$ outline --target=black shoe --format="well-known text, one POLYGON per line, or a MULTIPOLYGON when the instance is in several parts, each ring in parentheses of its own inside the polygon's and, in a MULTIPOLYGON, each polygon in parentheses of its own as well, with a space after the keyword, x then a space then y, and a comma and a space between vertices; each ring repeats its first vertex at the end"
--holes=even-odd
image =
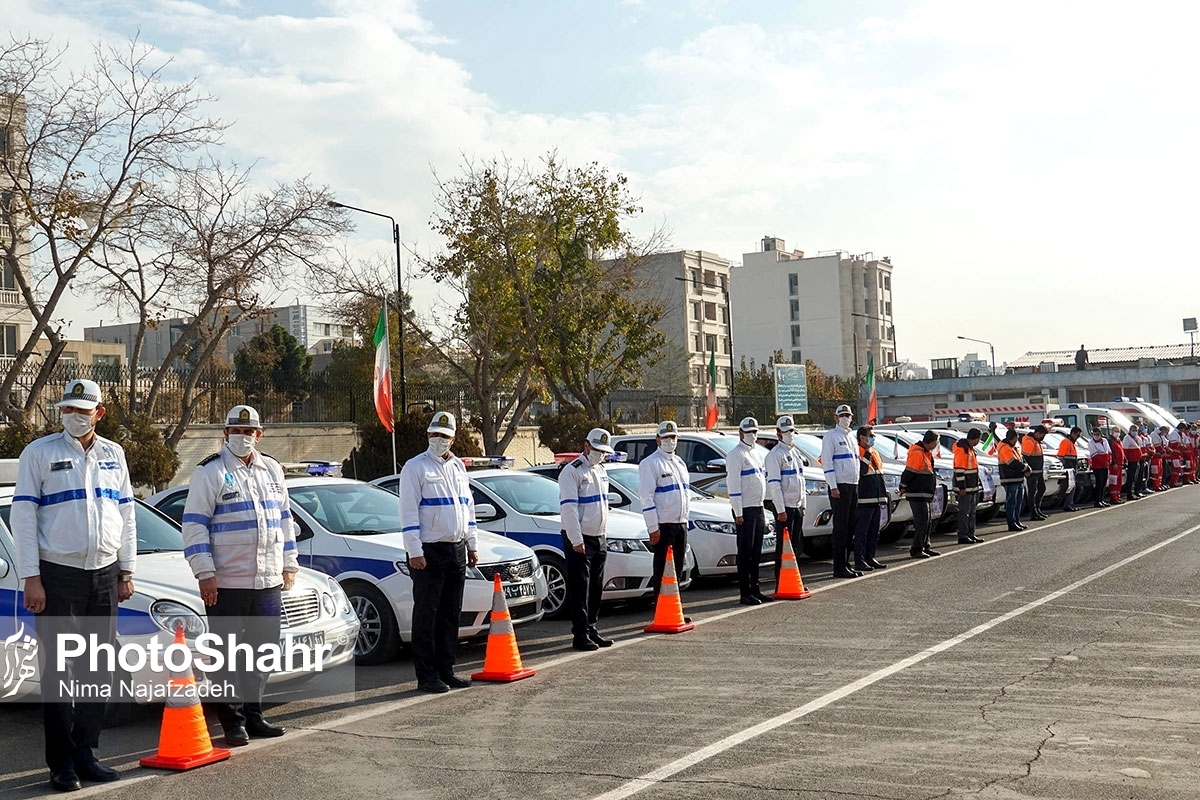
MULTIPOLYGON (((774 602, 774 597, 765 595, 759 592, 755 592, 753 596, 758 599, 760 603, 765 603, 774 602)), ((685 618, 685 622, 687 621, 685 618)))
POLYGON ((438 678, 428 681, 419 682, 417 686, 418 690, 429 693, 447 693, 449 690, 449 686, 438 678))
POLYGON ((863 573, 868 572, 873 570, 872 566, 864 562, 858 562, 860 563, 855 563, 854 570, 863 573))
POLYGON ((78 779, 94 782, 111 782, 116 780, 121 776, 116 770, 106 767, 97 760, 93 758, 86 761, 75 761, 75 772, 78 779))
POLYGON ((972 536, 971 539, 972 543, 982 543, 985 541, 977 536, 972 536))
POLYGON ((1010 532, 1018 532, 1026 529, 1025 526, 1017 525, 1009 525, 1007 529, 1010 532))
POLYGON ((888 566, 874 559, 870 559, 867 563, 875 570, 884 569, 888 566))
POLYGON ((60 771, 51 771, 49 782, 52 788, 60 792, 75 791, 82 789, 80 780, 73 770, 68 769, 60 771))
POLYGON ((762 604, 762 602, 758 597, 751 595, 747 595, 740 598, 740 604, 747 606, 758 606, 762 604))
POLYGON ((959 538, 957 541, 958 544, 971 544, 976 543, 976 540, 969 538, 959 538))
POLYGON ((245 727, 241 725, 236 726, 224 729, 224 740, 227 745, 233 747, 247 746, 250 742, 250 737, 245 727))
POLYGON ((930 557, 928 554, 922 551, 918 551, 914 552, 910 551, 910 558, 917 559, 926 559, 930 557))
MULTIPOLYGON (((610 647, 614 644, 613 640, 606 638, 599 634, 597 630, 593 628, 588 631, 587 638, 596 645, 602 648, 610 647)), ((685 616, 685 622, 689 621, 685 616)))
POLYGON ((599 645, 592 641, 585 635, 582 637, 574 637, 572 644, 573 649, 586 652, 595 651, 599 649, 599 645))
POLYGON ((1111 503, 1107 501, 1101 501, 1100 506, 1103 507, 1111 507, 1111 503))
POLYGON ((1039 513, 1031 518, 1033 520, 1040 521, 1044 521, 1048 519, 1048 515, 1043 513, 1039 513))
POLYGON ((470 687, 472 682, 469 678, 463 678, 451 673, 441 678, 442 682, 446 684, 451 689, 460 689, 470 687))
POLYGON ((862 573, 848 569, 836 571, 832 575, 837 578, 854 578, 861 577, 862 573))
POLYGON ((1018 523, 1018 528, 1023 531, 1028 530, 1028 526, 1021 523, 1018 523))
POLYGON ((245 728, 248 734, 253 738, 276 738, 284 735, 287 729, 281 726, 275 725, 268 722, 262 717, 248 719, 245 728))
POLYGON ((1062 510, 1063 512, 1072 513, 1077 511, 1078 509, 1074 507, 1070 507, 1072 508, 1063 508, 1062 510))
POLYGON ((939 552, 935 551, 930 548, 925 548, 924 553, 929 556, 939 556, 940 554, 939 552))

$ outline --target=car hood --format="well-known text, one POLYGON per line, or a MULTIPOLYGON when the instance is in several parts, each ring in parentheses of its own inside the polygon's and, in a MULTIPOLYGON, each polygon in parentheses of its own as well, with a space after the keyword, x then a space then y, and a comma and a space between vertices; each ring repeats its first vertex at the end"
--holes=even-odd
MULTIPOLYGON (((402 533, 397 532, 358 536, 349 536, 341 537, 349 550, 357 554, 369 555, 392 560, 403 560, 406 556, 402 533)), ((479 559, 481 563, 494 563, 529 558, 533 552, 526 546, 480 528, 477 533, 479 559)))
POLYGON ((689 504, 690 516, 716 521, 729 522, 732 517, 732 507, 730 501, 724 498, 708 498, 704 499, 690 499, 689 504))
POLYGON ((137 556, 134 584, 137 593, 157 600, 162 599, 171 600, 185 604, 198 614, 204 614, 204 606, 199 594, 198 584, 181 550, 161 553, 149 553, 137 556))

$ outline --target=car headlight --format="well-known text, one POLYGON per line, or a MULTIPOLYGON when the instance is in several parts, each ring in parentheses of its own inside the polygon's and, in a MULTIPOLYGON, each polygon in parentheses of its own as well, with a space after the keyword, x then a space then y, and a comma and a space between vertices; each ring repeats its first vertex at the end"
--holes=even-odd
POLYGON ((953 483, 953 470, 948 468, 936 468, 935 472, 938 479, 946 483, 953 483))
POLYGON ((813 495, 826 494, 828 485, 825 481, 805 479, 805 490, 806 494, 811 496, 813 495))
POLYGON ((883 476, 885 488, 890 492, 896 492, 899 490, 900 482, 900 475, 886 474, 883 476))
POLYGON ((348 597, 338 582, 332 577, 328 577, 327 580, 329 588, 329 593, 335 603, 340 608, 342 616, 354 613, 348 597))
POLYGON ((736 534, 736 525, 732 522, 727 522, 699 519, 694 521, 695 527, 706 531, 734 535, 736 534))
POLYGON ((323 593, 321 596, 322 607, 325 613, 331 617, 336 616, 336 604, 331 594, 327 593, 323 593))
POLYGON ((607 540, 607 550, 610 552, 631 553, 636 552, 648 552, 648 548, 643 541, 636 539, 615 539, 611 538, 607 540))
POLYGON ((466 579, 471 580, 479 580, 486 581, 490 580, 476 567, 468 566, 466 569, 466 579))
POLYGON ((196 612, 186 605, 174 601, 164 600, 158 600, 151 605, 150 614, 154 622, 163 630, 169 633, 174 634, 178 626, 182 625, 184 632, 185 638, 192 639, 206 632, 206 626, 204 621, 196 612))
POLYGON ((540 560, 535 551, 532 555, 532 570, 534 575, 538 574, 540 570, 540 560))

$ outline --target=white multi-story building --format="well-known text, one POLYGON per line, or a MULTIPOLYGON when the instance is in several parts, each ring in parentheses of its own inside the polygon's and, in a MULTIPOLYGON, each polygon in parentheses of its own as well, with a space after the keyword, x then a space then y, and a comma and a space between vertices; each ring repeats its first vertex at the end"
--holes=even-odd
POLYGON ((872 357, 877 370, 893 366, 896 361, 895 333, 892 304, 892 265, 888 257, 877 259, 870 254, 850 255, 839 251, 807 258, 802 251, 786 251, 783 239, 764 236, 761 251, 744 254, 742 267, 732 269, 730 284, 734 338, 738 356, 764 363, 780 350, 785 363, 803 363, 809 359, 829 375, 852 376, 864 374, 872 357))
MULTIPOLYGON (((27 220, 17 214, 14 202, 13 185, 7 174, 7 170, 0 169, 0 284, 0 363, 12 358, 28 341, 34 326, 34 318, 18 290, 15 278, 17 264, 28 261, 29 251, 27 220)), ((6 165, 12 160, 20 158, 24 142, 24 102, 22 98, 0 93, 0 162, 6 165)))

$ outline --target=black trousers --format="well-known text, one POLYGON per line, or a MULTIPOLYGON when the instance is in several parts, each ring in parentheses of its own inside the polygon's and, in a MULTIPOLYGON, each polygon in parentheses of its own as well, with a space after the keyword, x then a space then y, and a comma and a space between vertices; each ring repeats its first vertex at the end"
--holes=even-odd
POLYGON ((910 554, 915 555, 921 552, 931 549, 930 538, 933 523, 932 516, 932 499, 919 499, 910 497, 909 502, 913 515, 913 525, 914 529, 912 545, 910 549, 910 554))
POLYGON ((1046 489, 1044 475, 1041 471, 1036 471, 1026 476, 1026 484, 1027 498, 1031 516, 1039 516, 1044 513, 1041 506, 1046 489))
POLYGON ((465 541, 460 543, 438 542, 425 543, 422 547, 427 566, 420 570, 410 569, 413 591, 412 646, 414 670, 419 683, 430 682, 453 674, 457 651, 459 624, 466 577, 467 552, 465 541))
MULTIPOLYGON (((223 638, 218 647, 224 653, 228 653, 227 641, 235 636, 237 644, 249 644, 257 654, 262 645, 279 644, 281 624, 281 586, 263 589, 244 589, 218 588, 216 605, 206 608, 210 631, 223 638)), ((269 674, 256 670, 257 655, 248 666, 243 656, 238 656, 233 665, 225 664, 227 668, 209 674, 210 679, 234 687, 235 693, 233 699, 205 704, 215 711, 223 728, 227 730, 262 717, 262 702, 269 674)))
POLYGON ((855 565, 861 565, 876 559, 882 505, 878 503, 859 504, 856 514, 854 537, 854 547, 855 565))
MULTIPOLYGON (((94 758, 103 722, 106 704, 104 699, 72 700, 72 687, 83 687, 95 697, 98 692, 90 687, 112 686, 113 672, 103 671, 91 672, 89 668, 90 647, 82 656, 69 659, 61 672, 57 668, 59 636, 66 633, 81 634, 87 639, 94 633, 98 642, 116 645, 117 581, 119 570, 117 563, 95 570, 82 570, 41 561, 39 570, 46 597, 46 608, 34 618, 42 657, 41 676, 46 763, 52 771, 66 771, 77 761, 89 761, 94 758)), ((107 666, 101 657, 98 667, 107 666)))
POLYGON ((607 554, 606 542, 603 537, 583 535, 584 553, 577 553, 564 532, 562 537, 567 566, 565 603, 572 622, 572 634, 577 639, 584 639, 597 623, 601 603, 607 554))
POLYGON ((760 594, 759 583, 759 567, 765 527, 764 510, 762 506, 743 507, 742 514, 742 524, 737 526, 737 541, 736 564, 741 598, 760 594))
POLYGON ((665 567, 668 546, 673 547, 672 553, 674 564, 676 580, 679 580, 684 570, 686 557, 687 537, 687 523, 660 523, 658 544, 652 546, 654 556, 653 561, 653 572, 651 583, 654 594, 658 593, 665 567))
POLYGON ((1101 503, 1107 500, 1109 488, 1108 483, 1109 471, 1107 467, 1093 469, 1094 491, 1094 507, 1101 507, 1101 503))
POLYGON ((784 522, 779 522, 777 512, 775 512, 775 526, 776 532, 774 576, 778 584, 782 563, 783 547, 783 534, 785 530, 788 532, 794 553, 799 554, 802 550, 803 522, 804 510, 800 508, 784 507, 787 518, 784 522))
POLYGON ((857 484, 848 484, 838 483, 837 487, 839 494, 838 498, 829 497, 833 513, 832 522, 832 536, 833 566, 835 573, 845 571, 848 563, 848 553, 852 543, 852 539, 858 508, 858 497, 857 484))
POLYGON ((1127 477, 1123 488, 1127 499, 1133 499, 1134 495, 1141 493, 1140 487, 1143 462, 1139 461, 1129 461, 1127 464, 1127 477))
POLYGON ((958 497, 958 507, 957 534, 959 539, 972 538, 976 534, 977 516, 977 507, 980 495, 977 490, 958 497))

